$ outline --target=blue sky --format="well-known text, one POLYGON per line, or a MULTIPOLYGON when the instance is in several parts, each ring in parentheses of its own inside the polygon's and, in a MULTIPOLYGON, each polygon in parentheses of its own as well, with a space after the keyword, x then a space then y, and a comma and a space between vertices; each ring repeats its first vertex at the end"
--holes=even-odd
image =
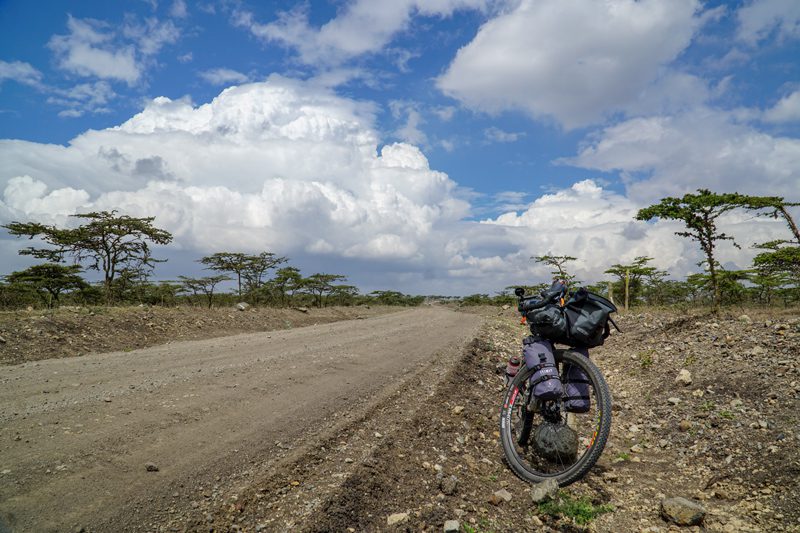
MULTIPOLYGON (((800 198, 800 3, 794 1, 594 0, 364 0, 255 2, 237 1, 22 2, 0 0, 0 221, 33 220, 70 224, 69 214, 92 209, 117 209, 137 215, 151 215, 177 237, 156 277, 200 272, 192 260, 215 251, 271 251, 288 256, 304 270, 345 273, 364 290, 391 288, 412 292, 463 294, 494 291, 511 284, 543 280, 548 272, 530 261, 530 255, 556 252, 580 257, 574 268, 584 280, 599 280, 608 265, 646 254, 677 277, 696 270, 700 255, 693 244, 674 238, 675 225, 632 222, 634 212, 666 195, 680 195, 698 188, 800 198)), ((720 250, 728 268, 746 267, 754 252, 749 244, 783 236, 781 224, 735 212, 724 222, 745 247, 720 250)), ((28 259, 15 256, 21 243, 0 234, 4 272, 26 266, 28 259)))

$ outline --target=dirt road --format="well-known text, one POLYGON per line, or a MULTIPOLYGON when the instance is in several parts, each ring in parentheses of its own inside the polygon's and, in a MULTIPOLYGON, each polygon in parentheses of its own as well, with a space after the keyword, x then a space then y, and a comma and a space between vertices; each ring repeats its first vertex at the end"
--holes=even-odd
POLYGON ((355 423, 374 405, 389 398, 414 379, 452 363, 480 326, 480 317, 437 308, 416 309, 374 318, 279 331, 165 345, 146 349, 0 367, 0 531, 85 531, 157 530, 182 509, 196 507, 198 494, 211 497, 217 484, 246 483, 247 477, 271 475, 311 446, 355 423))

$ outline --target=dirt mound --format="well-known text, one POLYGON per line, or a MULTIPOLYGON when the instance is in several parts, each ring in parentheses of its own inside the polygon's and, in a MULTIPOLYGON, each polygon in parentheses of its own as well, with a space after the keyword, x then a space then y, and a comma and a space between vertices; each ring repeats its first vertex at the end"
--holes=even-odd
POLYGON ((176 340, 197 340, 237 334, 282 329, 379 315, 403 309, 382 306, 358 307, 309 308, 295 309, 251 308, 241 312, 235 308, 213 308, 114 307, 108 308, 65 307, 51 311, 32 310, 26 311, 0 312, 0 364, 14 364, 27 361, 77 356, 114 351, 127 351, 157 345, 176 340))

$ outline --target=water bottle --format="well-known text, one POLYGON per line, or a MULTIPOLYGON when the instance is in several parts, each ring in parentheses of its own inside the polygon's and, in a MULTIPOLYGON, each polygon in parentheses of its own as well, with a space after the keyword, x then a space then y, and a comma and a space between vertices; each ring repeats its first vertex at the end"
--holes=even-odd
POLYGON ((506 384, 510 383, 519 371, 521 364, 521 359, 515 355, 510 357, 507 363, 505 374, 506 378, 506 384))

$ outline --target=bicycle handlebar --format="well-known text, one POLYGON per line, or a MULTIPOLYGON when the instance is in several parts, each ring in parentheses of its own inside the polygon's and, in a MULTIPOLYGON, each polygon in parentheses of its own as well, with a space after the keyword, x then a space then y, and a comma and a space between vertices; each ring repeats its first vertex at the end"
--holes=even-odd
POLYGON ((561 293, 559 292, 553 294, 547 295, 540 300, 534 300, 536 297, 528 295, 519 295, 518 310, 521 313, 526 313, 530 311, 542 308, 558 299, 561 293))

